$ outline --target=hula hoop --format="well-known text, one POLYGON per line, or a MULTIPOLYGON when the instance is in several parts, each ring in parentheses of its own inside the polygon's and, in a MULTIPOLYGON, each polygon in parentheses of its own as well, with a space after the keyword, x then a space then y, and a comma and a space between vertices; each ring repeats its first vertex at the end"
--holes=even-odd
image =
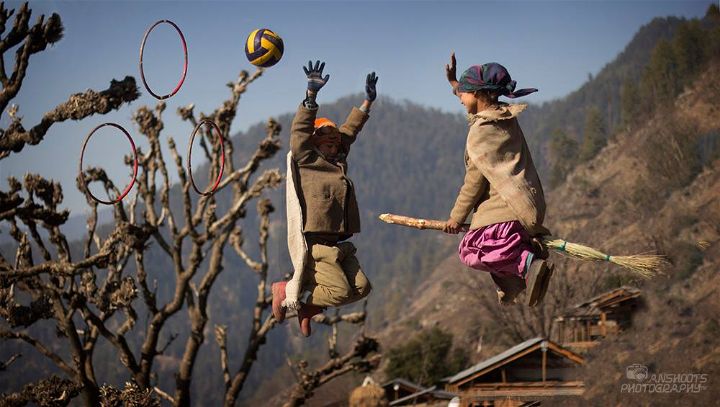
POLYGON ((120 125, 113 123, 104 123, 96 127, 89 133, 84 142, 81 151, 79 168, 80 178, 89 196, 97 202, 108 205, 113 205, 119 203, 131 190, 136 180, 138 169, 138 158, 135 144, 129 133, 120 125), (122 131, 130 142, 133 153, 134 160, 133 163, 133 176, 131 181, 122 192, 119 197, 111 201, 102 200, 93 195, 88 186, 83 173, 83 160, 86 147, 90 139, 95 132, 105 126, 112 126, 122 131))
POLYGON ((186 41, 182 32, 176 24, 172 21, 163 19, 156 22, 148 28, 143 38, 140 49, 140 57, 139 66, 141 79, 147 91, 154 97, 159 100, 163 100, 174 96, 179 90, 183 84, 186 77, 188 66, 188 54, 186 41), (145 78, 143 67, 143 56, 145 43, 151 31, 161 23, 167 23, 174 27, 180 37, 184 52, 184 64, 182 77, 172 92, 162 96, 158 95, 151 90, 145 78))
POLYGON ((225 161, 224 152, 225 154, 224 145, 224 140, 220 129, 215 122, 209 119, 204 119, 198 123, 192 133, 188 148, 187 161, 187 171, 188 171, 192 186, 198 194, 205 196, 214 194, 221 180, 223 174, 225 161), (221 165, 219 173, 215 182, 210 191, 202 192, 196 185, 192 173, 191 156, 193 143, 197 132, 205 123, 211 124, 212 126, 217 132, 220 141, 221 149, 221 165))

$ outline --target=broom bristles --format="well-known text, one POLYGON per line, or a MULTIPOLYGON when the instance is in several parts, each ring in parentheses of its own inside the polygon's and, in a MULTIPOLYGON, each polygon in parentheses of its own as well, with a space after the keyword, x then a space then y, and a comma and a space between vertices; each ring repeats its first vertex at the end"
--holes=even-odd
POLYGON ((666 258, 660 255, 631 255, 627 256, 615 256, 611 257, 610 261, 634 272, 644 278, 649 279, 662 272, 666 269, 669 264, 666 258))
POLYGON ((669 263, 665 257, 661 255, 646 255, 610 256, 594 248, 552 237, 544 237, 543 242, 547 247, 556 251, 584 261, 607 261, 616 264, 633 272, 643 278, 648 279, 660 273, 666 268, 669 263))

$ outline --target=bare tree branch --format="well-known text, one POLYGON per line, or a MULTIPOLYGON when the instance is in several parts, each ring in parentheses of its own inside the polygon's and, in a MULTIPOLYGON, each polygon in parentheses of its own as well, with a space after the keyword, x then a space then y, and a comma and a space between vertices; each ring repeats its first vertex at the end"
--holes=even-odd
POLYGON ((18 406, 22 406, 27 404, 43 406, 58 406, 67 405, 71 400, 79 394, 82 386, 68 379, 59 378, 58 376, 53 375, 35 383, 31 383, 24 386, 21 392, 0 395, 0 405, 18 406))
MULTIPOLYGON (((14 120, 11 124, 0 136, 0 159, 7 157, 11 151, 16 153, 21 151, 26 144, 36 145, 41 142, 49 129, 53 124, 65 121, 69 119, 80 120, 94 114, 105 114, 120 107, 124 103, 137 99, 139 95, 135 81, 133 77, 127 76, 121 81, 112 80, 109 88, 100 92, 89 90, 84 93, 78 93, 73 95, 65 102, 59 105, 52 111, 44 115, 40 123, 28 130, 23 127, 19 119, 14 120)), ((0 92, 0 106, 4 110, 8 102, 4 97, 8 96, 14 97, 13 89, 9 87, 0 92)))
POLYGON ((174 405, 175 401, 171 395, 165 392, 158 387, 156 385, 153 389, 160 397, 168 401, 174 405))
POLYGON ((283 407, 295 407, 303 405, 313 394, 316 389, 326 383, 342 375, 352 371, 365 372, 373 370, 379 366, 381 357, 378 353, 379 349, 379 344, 375 339, 361 335, 356 341, 350 351, 343 355, 331 359, 326 363, 315 370, 310 372, 307 371, 308 362, 302 360, 296 364, 299 374, 300 381, 292 388, 288 399, 283 405, 283 407))
POLYGON ((32 346, 39 352, 50 359, 61 369, 67 374, 74 377, 76 374, 75 370, 69 365, 58 355, 53 352, 36 339, 23 332, 13 332, 4 330, 0 330, 0 338, 13 339, 20 339, 32 346))
POLYGON ((21 354, 14 354, 5 362, 0 361, 0 371, 4 371, 5 370, 16 360, 23 355, 21 354))
MULTIPOLYGON (((9 79, 5 70, 4 57, 0 73, 0 78, 3 88, 0 92, 0 111, 4 112, 7 105, 18 93, 22 85, 26 72, 30 56, 44 50, 47 46, 61 40, 64 30, 59 15, 53 13, 46 22, 43 14, 31 28, 29 24, 31 13, 27 3, 24 3, 17 12, 11 31, 0 40, 0 55, 4 56, 5 52, 23 42, 16 52, 16 64, 9 79)), ((6 21, 12 13, 4 10, 4 2, 0 7, 0 22, 4 32, 6 21)), ((0 150, 5 150, 0 140, 0 150)))
POLYGON ((230 388, 231 380, 229 369, 228 355, 227 348, 227 336, 226 327, 222 325, 216 325, 215 330, 215 337, 220 349, 220 359, 221 369, 223 372, 223 380, 225 387, 226 391, 230 388))

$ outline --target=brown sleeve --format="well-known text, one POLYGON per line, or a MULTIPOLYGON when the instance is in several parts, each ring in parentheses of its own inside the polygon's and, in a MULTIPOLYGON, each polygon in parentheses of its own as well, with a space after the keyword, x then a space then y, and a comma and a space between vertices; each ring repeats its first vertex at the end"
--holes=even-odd
POLYGON ((290 147, 294 159, 300 161, 313 151, 313 147, 310 140, 314 130, 314 123, 317 113, 317 109, 309 109, 301 104, 298 109, 291 125, 290 147))
POLYGON ((463 185, 460 190, 453 208, 449 217, 462 225, 465 221, 478 202, 481 197, 485 192, 488 186, 487 181, 476 165, 470 161, 466 166, 466 172, 463 185))
POLYGON ((341 134, 341 144, 347 155, 349 152, 350 146, 356 139, 357 134, 361 131, 365 123, 368 119, 369 115, 356 107, 353 107, 346 120, 339 130, 341 134))

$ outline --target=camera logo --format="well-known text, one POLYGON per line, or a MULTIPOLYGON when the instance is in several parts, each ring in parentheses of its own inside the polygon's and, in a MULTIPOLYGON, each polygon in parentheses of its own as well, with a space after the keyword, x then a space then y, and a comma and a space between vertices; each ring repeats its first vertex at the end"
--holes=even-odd
POLYGON ((639 364, 633 364, 626 367, 626 378, 633 380, 642 381, 649 377, 648 370, 647 366, 639 364))

